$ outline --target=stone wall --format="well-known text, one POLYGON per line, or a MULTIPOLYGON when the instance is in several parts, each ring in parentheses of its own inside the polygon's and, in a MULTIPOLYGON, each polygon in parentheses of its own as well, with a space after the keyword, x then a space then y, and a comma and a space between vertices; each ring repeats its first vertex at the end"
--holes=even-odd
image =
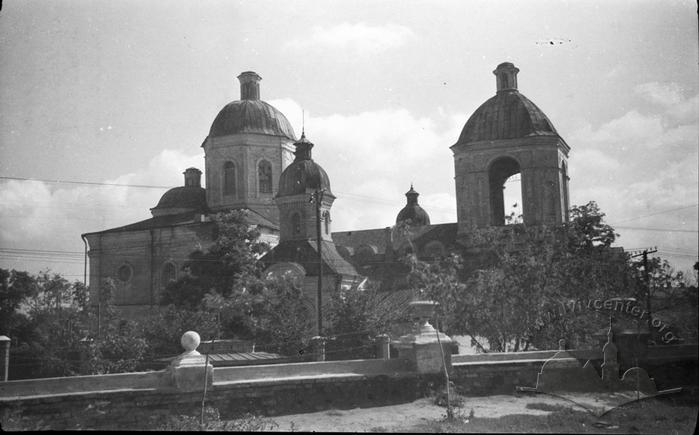
MULTIPOLYGON (((440 381, 440 376, 390 375, 369 376, 360 375, 351 377, 333 376, 278 380, 267 382, 253 382, 213 386, 207 393, 206 404, 218 409, 223 419, 234 418, 248 412, 260 415, 274 415, 330 409, 348 409, 359 406, 379 406, 412 401, 429 393, 440 381)), ((74 429, 81 423, 83 428, 98 429, 119 429, 154 428, 169 415, 199 415, 203 393, 157 390, 133 390, 126 389, 82 394, 44 396, 11 400, 0 400, 0 408, 9 411, 17 410, 26 422, 55 429, 74 429)))

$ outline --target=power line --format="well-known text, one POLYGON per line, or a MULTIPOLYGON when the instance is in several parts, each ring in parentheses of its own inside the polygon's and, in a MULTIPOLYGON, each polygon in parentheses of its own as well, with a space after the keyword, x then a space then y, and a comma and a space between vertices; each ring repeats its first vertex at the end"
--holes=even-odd
POLYGON ((149 185, 127 184, 115 183, 95 182, 83 181, 61 180, 56 179, 56 180, 29 178, 0 176, 0 180, 32 181, 36 181, 40 182, 58 184, 90 185, 101 186, 132 187, 137 188, 146 188, 169 189, 177 186, 163 186, 149 185))
POLYGON ((648 231, 673 232, 695 233, 699 233, 699 230, 677 229, 667 229, 655 228, 639 227, 617 226, 619 225, 613 227, 618 228, 631 230, 648 231))
POLYGON ((643 218, 672 212, 696 207, 699 206, 699 203, 691 205, 672 209, 671 209, 655 212, 648 214, 625 219, 618 221, 617 222, 617 223, 621 223, 629 221, 643 218))

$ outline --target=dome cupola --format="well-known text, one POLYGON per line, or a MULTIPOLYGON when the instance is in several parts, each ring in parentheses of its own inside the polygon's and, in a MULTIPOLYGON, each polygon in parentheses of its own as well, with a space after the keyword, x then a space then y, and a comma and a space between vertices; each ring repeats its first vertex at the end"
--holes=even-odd
POLYGON ((532 102, 518 91, 517 76, 519 69, 508 61, 497 66, 493 73, 496 77, 496 95, 485 102, 473 113, 464 126, 456 145, 473 142, 506 139, 512 139, 536 136, 558 136, 554 126, 545 114, 532 102))
POLYGON ((418 199, 419 193, 415 191, 412 184, 411 185, 410 190, 405 195, 407 199, 407 204, 398 214, 396 221, 396 225, 404 222, 412 226, 430 225, 430 220, 427 213, 418 203, 418 199))
POLYGON ((282 173, 280 177, 277 197, 291 196, 301 194, 310 193, 316 190, 325 190, 326 194, 331 194, 329 178, 323 168, 312 160, 311 151, 314 145, 302 134, 301 138, 294 144, 296 148, 295 155, 295 159, 282 173))
POLYGON ((156 207, 150 209, 153 216, 159 216, 177 214, 189 212, 207 212, 206 193, 205 189, 201 187, 200 181, 202 172, 196 168, 190 167, 183 173, 185 182, 184 186, 172 188, 163 194, 156 207))
POLYGON ((296 139, 292 126, 284 115, 274 107, 260 99, 260 84, 261 78, 256 72, 246 71, 237 76, 240 83, 240 100, 234 101, 223 107, 216 117, 209 131, 209 137, 213 138, 244 133, 259 134, 283 137, 292 140, 296 139))

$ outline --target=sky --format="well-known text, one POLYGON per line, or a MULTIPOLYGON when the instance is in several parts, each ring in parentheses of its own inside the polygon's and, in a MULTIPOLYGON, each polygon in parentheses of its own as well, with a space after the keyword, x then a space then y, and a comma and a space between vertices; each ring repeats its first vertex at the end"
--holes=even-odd
POLYGON ((83 233, 107 229, 146 219, 166 188, 183 185, 183 170, 191 166, 204 169, 202 144, 219 109, 239 97, 238 73, 251 70, 262 76, 261 97, 284 113, 299 136, 304 118, 306 135, 315 145, 312 156, 328 173, 336 200, 333 206, 333 231, 379 228, 393 225, 412 182, 433 223, 456 222, 453 154, 450 149, 470 115, 495 92, 494 68, 501 62, 513 62, 519 69, 518 90, 541 108, 570 147, 569 164, 571 205, 596 201, 620 236, 617 244, 630 251, 653 247, 678 270, 690 271, 698 250, 699 89, 696 3, 676 0, 534 1, 387 1, 173 1, 60 1, 4 0, 0 18, 0 267, 36 272, 47 269, 77 280, 83 280, 83 233))

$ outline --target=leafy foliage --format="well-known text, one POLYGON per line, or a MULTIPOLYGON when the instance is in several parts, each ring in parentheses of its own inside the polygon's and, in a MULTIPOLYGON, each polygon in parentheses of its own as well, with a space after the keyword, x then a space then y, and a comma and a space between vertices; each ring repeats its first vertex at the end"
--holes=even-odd
POLYGON ((390 332, 392 328, 409 322, 408 306, 394 303, 390 293, 378 291, 378 283, 367 282, 363 287, 356 285, 333 294, 327 311, 329 328, 326 334, 330 336, 330 340, 326 345, 326 356, 328 360, 344 359, 375 358, 376 345, 374 340, 377 335, 390 332))
POLYGON ((192 253, 183 268, 188 272, 185 276, 172 283, 167 287, 162 295, 161 303, 165 305, 172 304, 178 307, 193 309, 198 308, 207 293, 213 291, 225 297, 231 296, 231 294, 242 287, 242 283, 248 276, 258 276, 261 267, 257 260, 269 247, 266 243, 259 241, 259 230, 245 222, 245 211, 234 210, 229 212, 216 215, 214 219, 216 226, 214 244, 205 252, 199 250, 192 253))
POLYGON ((617 236, 612 227, 604 223, 604 215, 593 201, 586 205, 572 208, 570 223, 559 226, 526 226, 522 224, 476 230, 473 235, 474 245, 484 247, 486 252, 480 251, 479 256, 489 260, 482 266, 469 271, 462 267, 460 256, 453 256, 430 264, 414 260, 411 264, 411 282, 428 296, 439 302, 446 330, 451 333, 485 337, 494 351, 526 350, 530 344, 543 348, 556 348, 558 339, 563 337, 572 346, 579 347, 591 342, 591 334, 597 331, 605 316, 591 312, 576 316, 549 316, 550 311, 559 312, 561 305, 570 300, 605 298, 637 294, 637 282, 627 254, 610 246, 617 236))

